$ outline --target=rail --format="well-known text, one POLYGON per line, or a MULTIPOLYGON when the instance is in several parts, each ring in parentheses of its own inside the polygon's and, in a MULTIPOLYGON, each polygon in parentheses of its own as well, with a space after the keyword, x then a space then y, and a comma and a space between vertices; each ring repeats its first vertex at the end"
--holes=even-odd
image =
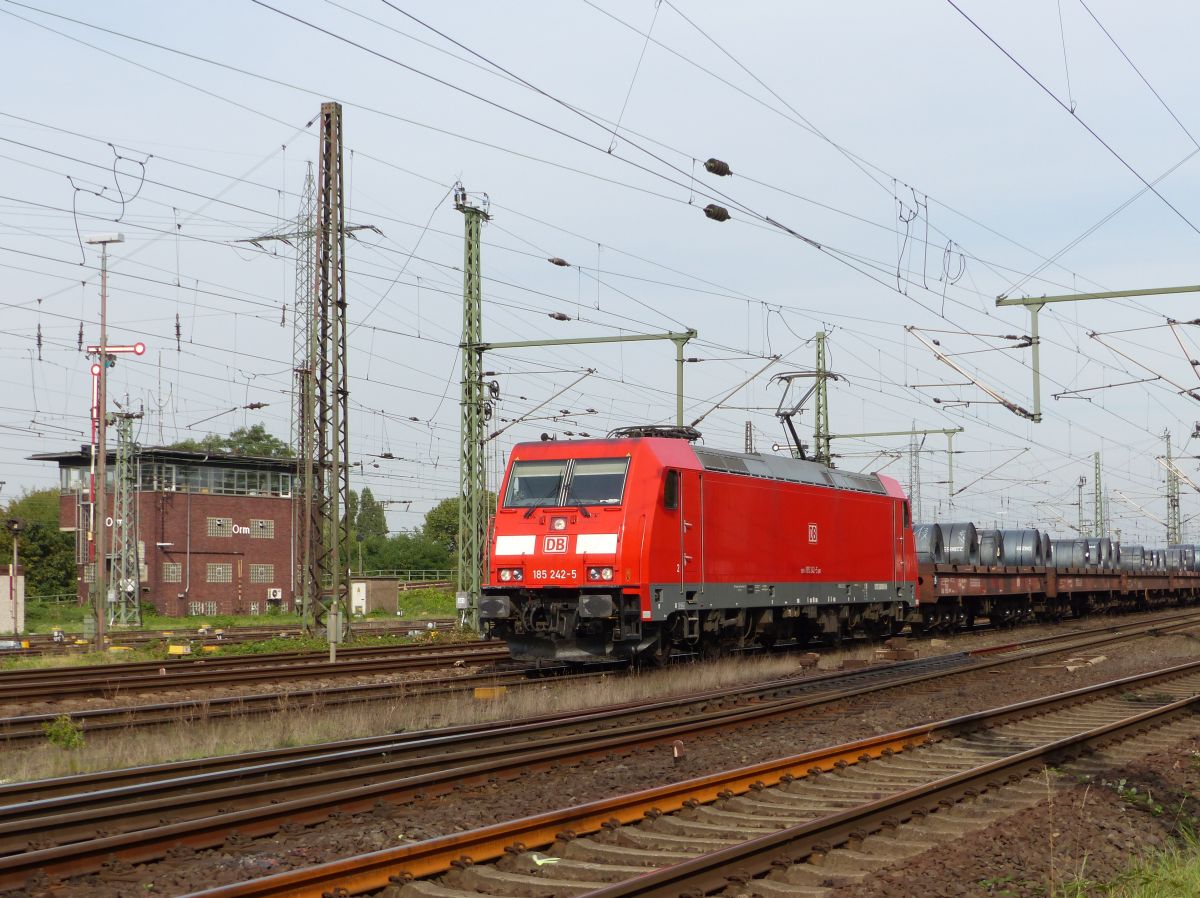
MULTIPOLYGON (((258 752, 247 769, 258 775, 274 768, 284 777, 268 783, 237 782, 242 772, 208 770, 193 781, 183 765, 172 765, 167 779, 117 786, 124 774, 105 783, 133 801, 109 806, 104 794, 58 794, 52 809, 62 816, 47 818, 34 811, 41 800, 34 794, 17 794, 40 784, 15 784, 0 789, 0 798, 14 803, 3 809, 0 831, 10 838, 73 838, 81 841, 0 858, 0 889, 19 882, 37 868, 56 875, 90 872, 111 855, 133 863, 157 860, 174 843, 202 849, 222 844, 231 828, 251 837, 276 832, 282 822, 315 823, 334 811, 367 811, 379 800, 399 801, 450 793, 454 789, 609 754, 759 723, 846 698, 919 683, 952 673, 978 671, 1056 651, 1167 630, 1160 620, 1153 624, 1026 653, 982 659, 956 655, 840 674, 827 674, 709 692, 696 710, 697 694, 647 705, 634 704, 533 720, 507 721, 485 727, 374 737, 320 747, 288 749, 285 755, 258 752), (102 819, 106 825, 137 826, 135 830, 89 839, 102 819), (345 760, 359 754, 379 760, 348 771, 345 760), (337 758, 332 768, 315 755, 325 751, 337 758), (156 827, 166 806, 176 819, 156 827), (141 805, 135 794, 144 793, 150 801, 141 805), (739 695, 746 703, 726 704, 739 695)), ((1156 673, 1162 677, 1200 671, 1200 661, 1156 673)), ((1172 625, 1196 627, 1198 619, 1172 625)))
POLYGON ((1020 777, 1078 754, 1087 747, 1131 735, 1170 717, 1192 713, 1200 702, 1195 690, 1200 661, 959 717, 588 804, 193 893, 186 898, 311 898, 325 894, 355 894, 480 863, 629 824, 865 763, 990 728, 1090 703, 1148 685, 1186 679, 1182 691, 1194 693, 1124 717, 1079 725, 1077 732, 950 775, 939 775, 919 787, 903 789, 883 797, 666 866, 587 893, 589 898, 676 898, 681 894, 708 894, 729 886, 731 872, 743 877, 763 875, 782 862, 799 863, 813 853, 881 829, 947 802, 996 789, 1008 777, 1020 777))

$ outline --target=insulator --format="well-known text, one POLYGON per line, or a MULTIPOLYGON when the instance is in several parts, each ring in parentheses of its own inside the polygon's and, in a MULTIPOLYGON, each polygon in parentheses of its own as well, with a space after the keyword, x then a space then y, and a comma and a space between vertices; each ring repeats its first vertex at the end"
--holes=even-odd
POLYGON ((553 312, 547 314, 553 319, 559 321, 567 321, 571 320, 569 316, 563 313, 559 312, 553 312))
POLYGON ((702 359, 698 357, 689 357, 684 359, 685 362, 690 363, 697 363, 702 361, 702 359))
POLYGON ((569 264, 566 260, 559 257, 551 257, 547 260, 552 264, 561 267, 568 267, 570 263, 569 264))
POLYGON ((83 350, 83 336, 84 338, 83 324, 84 323, 80 322, 78 334, 77 339, 78 350, 81 351, 83 350))
POLYGON ((723 222, 729 220, 730 214, 726 208, 715 204, 708 204, 703 210, 705 215, 709 218, 716 221, 723 222))
POLYGON ((709 158, 704 164, 705 169, 710 173, 719 176, 730 176, 732 172, 729 166, 726 162, 713 158, 709 158))

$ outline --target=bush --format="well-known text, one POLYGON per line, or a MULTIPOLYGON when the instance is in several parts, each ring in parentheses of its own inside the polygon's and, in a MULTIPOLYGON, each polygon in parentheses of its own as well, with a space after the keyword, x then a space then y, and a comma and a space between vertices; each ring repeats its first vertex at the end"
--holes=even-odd
POLYGON ((43 724, 43 729, 49 742, 60 749, 71 750, 82 748, 84 744, 84 738, 81 725, 75 721, 67 714, 61 714, 51 723, 43 724))

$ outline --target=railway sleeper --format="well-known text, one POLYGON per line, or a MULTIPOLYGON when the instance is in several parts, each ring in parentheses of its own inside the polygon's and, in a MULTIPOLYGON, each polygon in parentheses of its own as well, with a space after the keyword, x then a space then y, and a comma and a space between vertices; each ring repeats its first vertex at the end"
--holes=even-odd
MULTIPOLYGON (((560 854, 546 854, 538 852, 526 852, 507 860, 500 866, 514 873, 538 876, 549 873, 557 880, 612 883, 624 881, 645 874, 648 868, 644 866, 632 866, 611 861, 599 862, 578 859, 560 854)), ((663 860, 656 860, 656 865, 661 864, 663 860)))

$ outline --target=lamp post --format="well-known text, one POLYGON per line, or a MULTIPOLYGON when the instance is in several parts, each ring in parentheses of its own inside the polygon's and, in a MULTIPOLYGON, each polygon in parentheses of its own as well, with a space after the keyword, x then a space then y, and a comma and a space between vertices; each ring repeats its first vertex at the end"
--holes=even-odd
POLYGON ((96 471, 95 500, 92 511, 94 534, 94 574, 92 588, 93 612, 95 616, 95 650, 103 651, 108 595, 107 554, 107 510, 106 405, 107 371, 109 360, 107 338, 107 245, 124 242, 124 235, 120 233, 106 233, 86 237, 86 243, 101 246, 101 274, 100 337, 98 347, 98 366, 97 437, 94 449, 96 453, 96 471))
POLYGON ((13 547, 12 563, 10 569, 9 583, 10 601, 12 617, 12 630, 14 638, 18 635, 18 618, 16 581, 19 562, 19 536, 24 524, 17 518, 6 520, 5 525, 12 535, 13 547))

